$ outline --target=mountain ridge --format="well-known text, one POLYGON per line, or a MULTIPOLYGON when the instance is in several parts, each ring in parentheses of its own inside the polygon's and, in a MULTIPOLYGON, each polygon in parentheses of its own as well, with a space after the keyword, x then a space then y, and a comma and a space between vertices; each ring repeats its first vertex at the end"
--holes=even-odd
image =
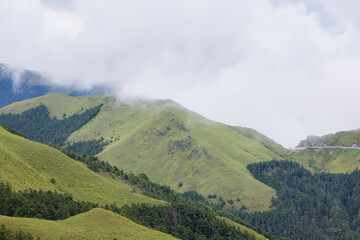
POLYGON ((95 86, 90 89, 74 89, 73 86, 61 86, 57 84, 50 81, 50 78, 39 72, 25 69, 17 69, 11 68, 5 64, 0 64, 0 108, 8 105, 12 103, 41 96, 46 94, 61 93, 68 94, 74 96, 79 96, 101 94, 107 94, 111 92, 111 88, 104 86, 95 86))

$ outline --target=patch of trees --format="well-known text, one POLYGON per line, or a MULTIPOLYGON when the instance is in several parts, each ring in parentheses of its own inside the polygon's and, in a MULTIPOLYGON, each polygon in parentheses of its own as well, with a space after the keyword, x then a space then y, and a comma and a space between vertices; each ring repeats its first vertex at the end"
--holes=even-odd
POLYGON ((119 208, 114 205, 107 207, 115 212, 119 213, 135 222, 140 224, 185 240, 189 239, 255 239, 255 236, 246 231, 243 232, 239 229, 224 222, 224 221, 217 219, 215 213, 198 207, 190 203, 173 203, 169 205, 151 206, 147 204, 134 204, 130 206, 126 205, 121 208, 119 208))
POLYGON ((296 163, 288 161, 269 161, 271 162, 256 163, 248 165, 248 168, 255 178, 276 189, 278 198, 272 200, 272 210, 265 212, 257 212, 251 213, 241 210, 232 210, 233 214, 255 226, 258 226, 275 236, 287 239, 360 239, 360 200, 360 171, 356 170, 350 174, 341 174, 319 173, 313 174, 296 163))
POLYGON ((84 154, 91 155, 95 155, 101 152, 108 143, 106 140, 105 142, 103 137, 101 137, 101 138, 97 140, 93 140, 76 142, 69 144, 69 143, 62 148, 66 149, 69 152, 73 151, 74 152, 81 154, 86 153, 84 154))
MULTIPOLYGON (((49 143, 58 144, 63 146, 67 138, 75 131, 81 128, 98 114, 102 105, 89 109, 80 114, 75 114, 68 117, 64 114, 64 119, 50 118, 48 109, 43 105, 25 111, 21 114, 0 114, 0 122, 3 126, 12 128, 25 134, 31 140, 43 143, 49 143)), ((91 142, 90 144, 95 145, 96 143, 91 142)))
POLYGON ((29 233, 25 233, 22 231, 13 231, 9 229, 3 224, 1 225, 0 226, 0 239, 3 240, 32 240, 34 239, 32 235, 29 233))
POLYGON ((19 217, 38 218, 40 219, 55 220, 65 219, 72 216, 88 211, 93 208, 97 207, 97 204, 81 201, 76 201, 68 194, 62 194, 50 191, 34 190, 31 189, 23 191, 15 192, 8 184, 0 183, 0 215, 19 217))

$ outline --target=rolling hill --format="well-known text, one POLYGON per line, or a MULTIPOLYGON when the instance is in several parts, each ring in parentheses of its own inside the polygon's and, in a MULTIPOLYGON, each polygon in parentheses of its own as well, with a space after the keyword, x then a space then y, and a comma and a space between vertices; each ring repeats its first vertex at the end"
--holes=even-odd
POLYGON ((55 190, 61 193, 70 193, 76 200, 89 201, 100 204, 112 204, 114 202, 120 206, 125 204, 140 203, 159 204, 163 202, 150 198, 146 197, 133 191, 133 186, 127 184, 117 179, 113 179, 105 174, 101 175, 92 171, 82 163, 69 158, 57 150, 46 145, 34 142, 8 132, 0 126, 0 181, 6 183, 10 183, 14 190, 34 189, 51 190, 55 190), (53 177, 55 183, 50 182, 53 177))
POLYGON ((31 233, 35 238, 46 239, 110 239, 157 239, 177 239, 171 236, 142 226, 135 223, 130 220, 115 213, 104 210, 105 209, 96 208, 88 212, 77 215, 64 220, 54 221, 31 218, 25 218, 0 216, 0 224, 4 224, 9 228, 15 230, 21 230, 27 233, 31 233))
POLYGON ((275 190, 253 178, 245 167, 250 163, 275 159, 283 160, 286 156, 286 150, 268 138, 254 130, 240 127, 234 127, 211 121, 169 100, 139 100, 127 101, 119 100, 114 97, 93 96, 81 97, 73 97, 62 94, 53 94, 15 103, 0 109, 0 113, 9 114, 19 114, 42 105, 48 109, 50 118, 65 119, 76 114, 81 114, 90 109, 102 104, 99 113, 82 127, 71 133, 66 142, 70 144, 94 140, 101 141, 107 144, 97 156, 102 160, 106 161, 128 172, 140 173, 144 172, 155 182, 168 185, 177 191, 195 190, 207 197, 209 195, 221 196, 224 200, 229 200, 227 207, 233 205, 237 207, 244 205, 251 210, 266 210, 270 205, 271 198, 276 194, 275 190))

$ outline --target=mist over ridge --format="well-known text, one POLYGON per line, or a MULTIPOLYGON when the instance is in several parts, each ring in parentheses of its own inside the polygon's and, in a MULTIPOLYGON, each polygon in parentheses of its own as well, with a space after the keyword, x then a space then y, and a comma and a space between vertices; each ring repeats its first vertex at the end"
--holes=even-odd
POLYGON ((51 82, 60 86, 72 86, 83 90, 104 85, 121 97, 145 97, 153 99, 171 99, 211 119, 233 125, 251 127, 269 136, 286 147, 293 147, 307 135, 322 135, 333 132, 358 128, 359 113, 352 111, 360 105, 358 100, 360 52, 358 45, 360 20, 356 11, 359 2, 351 0, 341 2, 320 0, 312 1, 282 0, 261 0, 256 3, 232 0, 226 2, 212 1, 168 1, 158 0, 150 2, 136 0, 131 2, 70 0, 55 4, 45 0, 21 1, 1 0, 0 23, 2 30, 0 62, 21 68, 39 71, 49 76, 51 82))

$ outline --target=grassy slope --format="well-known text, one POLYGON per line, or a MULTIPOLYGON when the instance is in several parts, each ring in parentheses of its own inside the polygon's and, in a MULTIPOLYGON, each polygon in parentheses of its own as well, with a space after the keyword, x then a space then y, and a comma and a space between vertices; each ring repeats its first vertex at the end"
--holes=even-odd
POLYGON ((0 181, 5 182, 9 182, 15 190, 21 190, 29 188, 48 190, 56 190, 63 193, 70 193, 77 200, 82 200, 89 201, 101 204, 111 204, 115 202, 119 205, 136 202, 158 203, 158 201, 136 193, 132 193, 132 187, 120 181, 93 172, 84 165, 69 158, 60 152, 48 146, 27 140, 23 138, 9 133, 0 126, 0 181), (57 183, 53 184, 50 181, 53 177, 57 183))
POLYGON ((222 217, 218 217, 218 219, 222 220, 229 224, 234 226, 240 228, 240 230, 244 232, 246 231, 255 236, 255 240, 267 240, 269 239, 264 236, 249 228, 238 223, 234 222, 227 218, 222 217))
POLYGON ((42 239, 107 239, 111 240, 115 238, 118 239, 169 239, 175 239, 174 237, 142 226, 135 223, 126 218, 114 213, 98 208, 82 214, 77 215, 61 221, 53 221, 28 218, 23 218, 0 216, 0 224, 4 224, 11 229, 16 230, 22 230, 31 233, 35 238, 39 237, 42 239))
POLYGON ((167 100, 153 101, 137 101, 129 103, 118 102, 115 98, 107 98, 99 96, 91 97, 72 97, 64 95, 56 94, 17 103, 2 109, 1 112, 13 112, 20 113, 41 103, 47 106, 52 115, 60 117, 64 112, 69 115, 80 111, 83 106, 89 107, 102 103, 104 104, 98 116, 78 131, 73 133, 69 138, 70 142, 95 139, 102 137, 111 142, 99 156, 103 160, 107 161, 128 172, 139 173, 144 172, 154 181, 169 185, 177 191, 195 189, 206 196, 215 193, 227 200, 231 198, 238 207, 244 204, 251 210, 266 210, 270 203, 271 197, 275 195, 275 191, 271 188, 253 178, 246 168, 248 163, 282 158, 285 154, 284 148, 256 132, 248 129, 232 127, 208 120, 201 116, 187 110, 175 103, 167 100), (191 149, 179 150, 170 153, 168 148, 170 141, 184 140, 191 135, 191 149), (198 156, 190 157, 193 150, 198 151, 198 156), (178 127, 180 122, 188 131, 178 127), (180 181, 184 184, 182 188, 177 187, 180 181), (241 201, 237 202, 238 197, 241 201))
POLYGON ((289 155, 289 159, 297 162, 302 165, 306 168, 313 172, 319 172, 319 171, 335 173, 350 173, 358 167, 360 167, 360 149, 330 149, 324 148, 322 149, 305 149, 290 151, 289 155))
POLYGON ((334 134, 330 134, 323 136, 322 137, 326 143, 327 145, 332 146, 349 146, 347 147, 356 146, 360 146, 360 130, 358 129, 356 130, 355 130, 340 132, 334 134))

